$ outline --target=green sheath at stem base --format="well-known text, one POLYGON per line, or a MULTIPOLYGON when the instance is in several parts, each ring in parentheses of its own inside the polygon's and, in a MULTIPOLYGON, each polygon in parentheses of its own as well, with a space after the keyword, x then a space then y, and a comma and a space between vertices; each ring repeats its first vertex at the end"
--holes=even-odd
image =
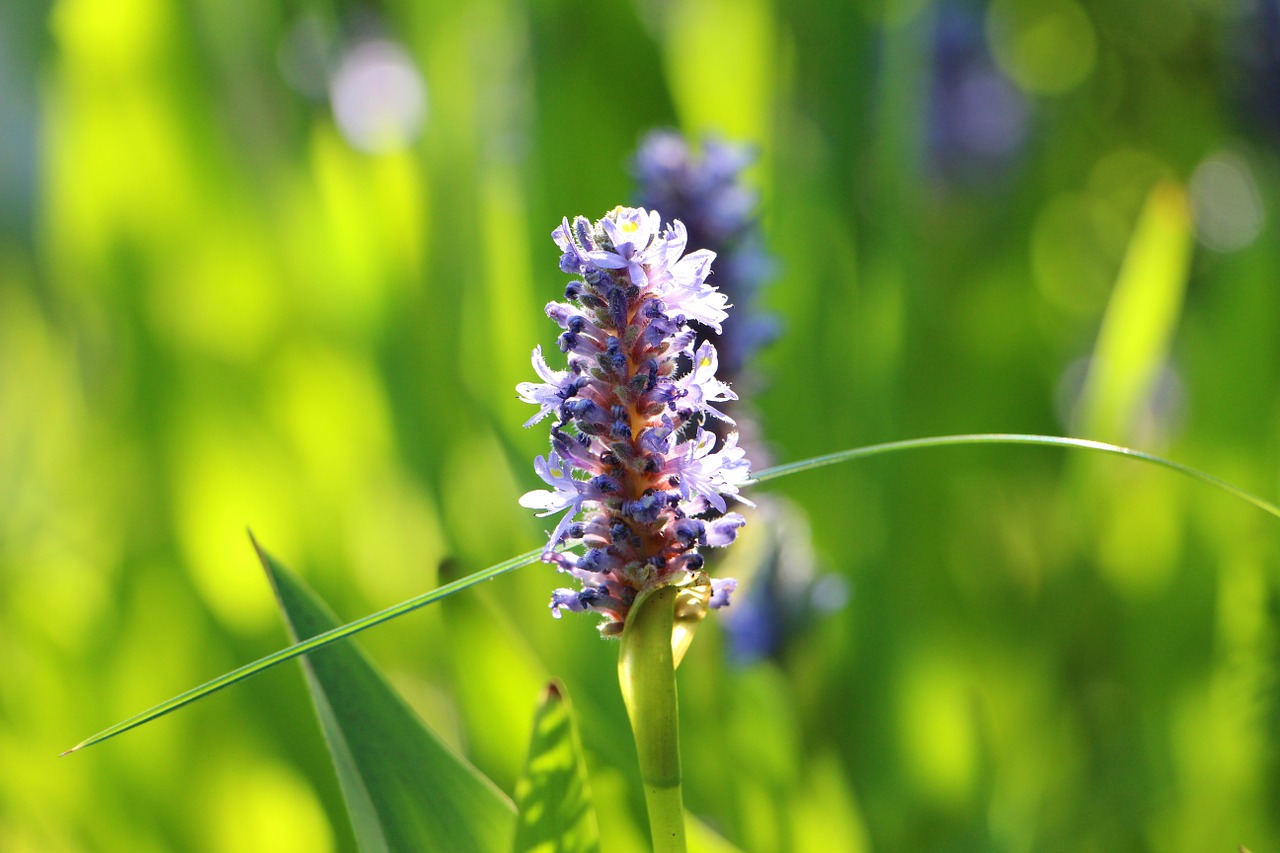
POLYGON ((648 810, 653 848, 661 853, 685 853, 686 845, 681 785, 675 666, 672 642, 675 603, 679 589, 669 586, 657 589, 640 597, 632 607, 621 640, 619 663, 620 684, 635 739, 648 810))

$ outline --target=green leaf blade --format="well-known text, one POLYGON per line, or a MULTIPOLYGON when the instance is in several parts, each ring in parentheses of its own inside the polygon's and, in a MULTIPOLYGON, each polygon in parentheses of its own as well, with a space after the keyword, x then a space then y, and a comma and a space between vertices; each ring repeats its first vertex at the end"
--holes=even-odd
MULTIPOLYGON (((497 852, 509 850, 513 830, 514 804, 482 774, 438 739, 354 644, 349 643, 312 653, 301 661, 362 851, 464 850, 497 852)), ((259 548, 258 553, 274 589, 291 634, 298 642, 332 629, 339 623, 320 598, 299 579, 259 548)))
POLYGON ((1088 434, 1108 440, 1124 441, 1133 437, 1138 416, 1153 393, 1179 320, 1187 284, 1194 240, 1190 203, 1183 188, 1167 181, 1156 185, 1150 192, 1131 239, 1095 345, 1091 367, 1081 401, 1080 427, 1088 434))
POLYGON ((516 853, 550 853, 597 853, 600 847, 599 831, 591 799, 583 753, 570 704, 562 686, 553 681, 547 688, 536 713, 527 764, 516 788, 516 798, 519 815, 513 849, 516 853))

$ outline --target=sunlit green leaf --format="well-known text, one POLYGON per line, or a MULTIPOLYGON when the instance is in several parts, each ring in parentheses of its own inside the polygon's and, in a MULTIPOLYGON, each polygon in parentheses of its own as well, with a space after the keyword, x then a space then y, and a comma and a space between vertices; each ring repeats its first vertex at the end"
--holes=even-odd
POLYGON ((587 773, 571 707, 562 685, 552 682, 545 691, 535 717, 529 753, 524 772, 516 787, 515 795, 519 812, 514 849, 518 853, 588 853, 599 850, 599 834, 589 789, 587 773))
MULTIPOLYGON (((313 653, 302 660, 310 690, 333 758, 361 848, 366 851, 407 851, 434 850, 499 851, 508 849, 513 827, 513 804, 482 774, 443 744, 354 645, 346 644, 313 653)), ((321 600, 300 580, 259 547, 258 554, 274 588, 293 638, 303 640, 333 628, 338 621, 321 600)))
POLYGON ((1192 227, 1189 200, 1180 186, 1168 182, 1159 184, 1151 191, 1130 241, 1101 326, 1081 404, 1082 414, 1080 426, 1087 434, 1113 440, 1131 439, 1136 418, 1154 391, 1180 316, 1190 265, 1192 245, 1192 227))

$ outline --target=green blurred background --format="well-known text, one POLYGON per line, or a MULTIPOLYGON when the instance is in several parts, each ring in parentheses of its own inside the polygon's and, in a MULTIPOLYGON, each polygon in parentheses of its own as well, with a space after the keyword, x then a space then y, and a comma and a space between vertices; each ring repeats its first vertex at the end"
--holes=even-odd
MULTIPOLYGON (((1274 0, 1003 0, 981 3, 724 0, 418 0, 366 5, 245 0, 16 0, 0 7, 0 851, 350 851, 354 844, 297 666, 290 664, 81 755, 54 756, 94 731, 286 643, 245 527, 351 619, 437 585, 443 570, 469 572, 538 545, 545 525, 516 504, 547 441, 512 390, 557 331, 540 310, 564 288, 550 232, 564 214, 596 217, 634 195, 626 163, 644 131, 663 125, 754 143, 765 238, 778 266, 764 301, 785 327, 758 367, 769 381, 751 397, 777 462, 898 437, 988 430, 1067 433, 1134 444, 1208 470, 1269 497, 1280 493, 1280 234, 1280 10, 1274 0)), ((933 451, 809 473, 770 486, 807 510, 821 567, 846 581, 849 603, 796 632, 779 658, 736 666, 713 619, 681 669, 688 805, 744 851, 1263 851, 1280 849, 1280 706, 1276 519, 1164 470, 1029 447, 933 451)), ((420 713, 509 792, 524 756, 538 690, 550 675, 564 679, 580 715, 607 852, 644 849, 633 752, 614 676, 615 651, 584 618, 548 619, 551 570, 535 565, 360 638, 420 713)))

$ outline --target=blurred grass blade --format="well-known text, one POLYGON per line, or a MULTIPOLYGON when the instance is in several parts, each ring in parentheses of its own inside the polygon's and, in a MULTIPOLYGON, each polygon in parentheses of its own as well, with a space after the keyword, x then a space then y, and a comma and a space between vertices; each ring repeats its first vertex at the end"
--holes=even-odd
POLYGON ((618 669, 620 685, 635 740, 651 830, 653 850, 668 853, 683 853, 686 849, 679 743, 674 653, 672 643, 675 605, 680 591, 676 586, 668 585, 640 594, 630 611, 621 638, 618 669))
MULTIPOLYGON (((443 744, 394 690, 355 645, 345 644, 314 653, 301 660, 362 851, 455 850, 506 852, 514 823, 514 805, 490 780, 443 744)), ((321 599, 300 580, 259 547, 258 555, 274 589, 293 639, 304 640, 336 627, 337 620, 321 599)))
POLYGON ((474 585, 538 561, 542 553, 541 547, 494 565, 393 606, 324 632, 238 668, 105 729, 62 753, 66 755, 101 742, 158 718, 212 693, 286 661, 321 648, 445 598, 474 585))
POLYGON ((1181 186, 1164 181, 1151 189, 1130 241, 1099 332, 1081 402, 1079 428, 1085 433, 1109 440, 1129 440, 1133 435, 1137 420, 1156 388, 1180 314, 1189 270, 1192 245, 1190 204, 1181 186))
POLYGON ((1167 468, 1225 492, 1280 519, 1280 507, 1237 486, 1195 468, 1138 450, 1098 441, 1077 438, 1028 434, 990 433, 940 436, 891 442, 851 449, 763 469, 752 477, 748 484, 758 484, 793 474, 846 462, 907 451, 938 447, 968 445, 1036 445, 1080 449, 1130 458, 1167 468))
POLYGON ((527 764, 514 792, 519 813, 513 850, 517 853, 533 853, 537 851, 556 851, 560 853, 595 853, 600 847, 599 833, 594 809, 591 800, 585 763, 570 703, 562 685, 552 681, 546 689, 536 713, 527 764))

